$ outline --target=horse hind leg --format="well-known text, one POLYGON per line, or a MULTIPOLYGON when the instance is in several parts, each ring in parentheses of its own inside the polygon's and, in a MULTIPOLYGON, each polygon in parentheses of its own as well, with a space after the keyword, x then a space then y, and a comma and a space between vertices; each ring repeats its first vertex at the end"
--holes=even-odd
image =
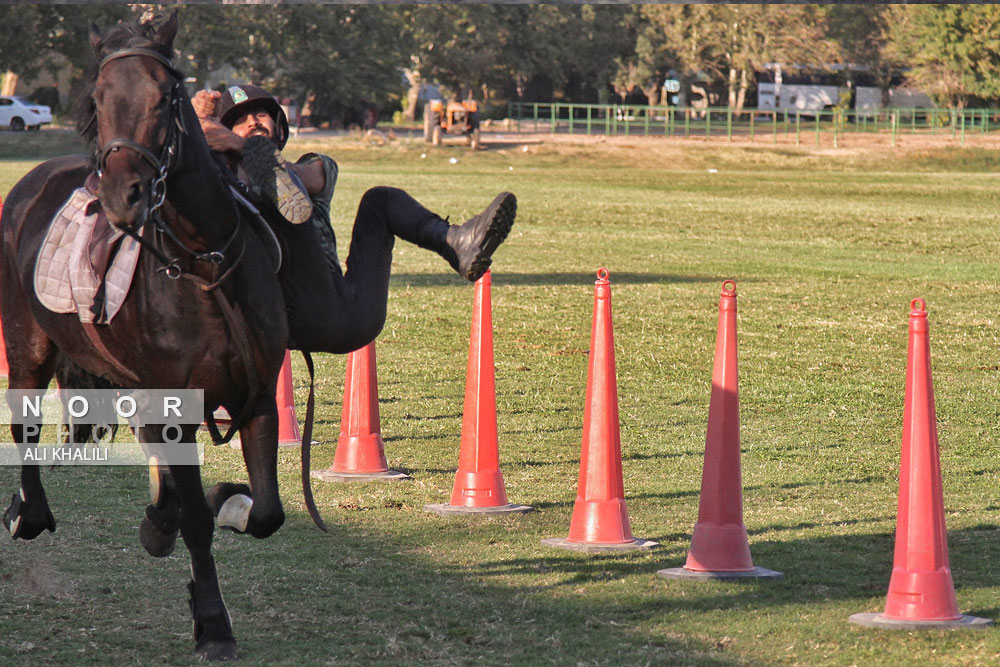
MULTIPOLYGON (((2 523, 14 539, 32 540, 45 530, 55 532, 56 522, 50 509, 40 475, 40 465, 23 463, 20 467, 21 486, 18 493, 14 494, 10 506, 3 512, 2 523)), ((10 355, 8 385, 11 390, 41 390, 46 388, 53 376, 57 353, 51 342, 39 329, 37 340, 18 347, 7 335, 7 350, 25 349, 31 351, 24 355, 10 355)), ((11 433, 14 441, 17 445, 22 463, 27 460, 27 452, 37 447, 41 434, 40 424, 11 424, 11 433)), ((10 404, 17 399, 8 392, 8 401, 13 415, 19 414, 23 406, 10 404)))
POLYGON ((145 514, 141 522, 139 534, 140 542, 149 555, 156 557, 164 557, 173 553, 180 524, 180 503, 174 483, 168 467, 162 464, 158 456, 154 455, 149 458, 150 495, 151 504, 146 507, 145 514))

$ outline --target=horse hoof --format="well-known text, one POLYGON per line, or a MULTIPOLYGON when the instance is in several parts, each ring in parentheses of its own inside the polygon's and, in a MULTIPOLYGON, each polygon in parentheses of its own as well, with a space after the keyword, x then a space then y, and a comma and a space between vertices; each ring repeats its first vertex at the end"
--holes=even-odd
POLYGON ((56 527, 55 520, 44 498, 40 504, 28 502, 24 497, 23 490, 18 494, 13 495, 11 504, 5 511, 2 518, 3 525, 10 533, 13 539, 32 540, 45 530, 54 532, 56 527))
POLYGON ((220 509, 217 518, 217 525, 224 528, 228 527, 233 529, 240 533, 245 532, 248 522, 253 502, 251 498, 242 494, 237 494, 228 498, 223 504, 220 509))
POLYGON ((177 530, 169 531, 163 531, 158 527, 148 518, 144 517, 140 525, 139 534, 140 542, 149 555, 159 558, 168 556, 173 552, 176 542, 177 534, 177 530))
POLYGON ((236 640, 206 640, 198 643, 195 653, 200 658, 204 660, 215 661, 225 661, 237 659, 236 640))

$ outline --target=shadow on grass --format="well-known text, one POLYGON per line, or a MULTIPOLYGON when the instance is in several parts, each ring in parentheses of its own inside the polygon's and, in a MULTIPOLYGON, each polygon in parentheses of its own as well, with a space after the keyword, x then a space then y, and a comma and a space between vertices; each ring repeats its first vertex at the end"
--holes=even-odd
MULTIPOLYGON (((664 581, 664 600, 653 603, 640 603, 635 611, 651 607, 689 605, 691 610, 724 610, 736 607, 757 608, 765 606, 778 607, 841 600, 866 600, 884 595, 887 591, 893 563, 894 536, 890 532, 801 538, 785 541, 751 541, 751 552, 755 565, 784 572, 784 580, 763 582, 749 578, 728 582, 664 581), (693 589, 709 592, 701 596, 687 595, 693 589)), ((684 566, 690 534, 675 534, 657 537, 641 536, 667 545, 653 552, 653 557, 663 559, 652 566, 646 559, 617 555, 600 556, 569 554, 554 549, 538 557, 480 563, 474 568, 485 576, 507 577, 520 574, 555 573, 565 577, 545 588, 556 589, 647 574, 653 577, 658 569, 684 566), (684 542, 683 549, 669 544, 679 540, 684 542)), ((948 538, 951 570, 960 600, 962 588, 990 588, 1000 586, 1000 574, 989 556, 1000 546, 1000 530, 995 525, 950 531, 948 538)), ((998 608, 963 609, 963 613, 994 618, 998 608)), ((859 611, 881 611, 869 603, 859 603, 859 611)))
MULTIPOLYGON (((535 596, 538 587, 484 580, 483 574, 499 574, 494 565, 483 571, 425 554, 468 541, 467 527, 455 522, 428 531, 430 524, 396 523, 398 514, 348 523, 329 515, 331 533, 321 534, 289 503, 290 522, 267 541, 216 531, 215 549, 223 590, 233 617, 242 665, 286 664, 292 654, 294 664, 539 664, 663 664, 732 665, 746 663, 738 653, 726 652, 712 641, 664 631, 661 610, 648 608, 635 595, 595 613, 596 598, 574 595, 535 596)), ((145 500, 144 470, 126 470, 47 475, 50 500, 60 522, 59 532, 28 543, 4 543, 0 573, 5 583, 0 610, 8 637, 16 637, 18 644, 0 644, 0 654, 24 662, 39 664, 111 664, 152 659, 161 664, 187 664, 194 658, 184 586, 189 576, 187 555, 181 546, 171 558, 151 559, 138 546, 135 533, 145 500), (86 617, 86 630, 64 631, 67 624, 77 629, 75 617, 86 617)), ((16 482, 13 468, 0 473, 3 489, 16 482)), ((593 579, 591 564, 579 563, 593 579)))
MULTIPOLYGON (((594 272, 513 273, 499 272, 492 275, 492 285, 552 286, 579 285, 592 285, 596 279, 596 267, 594 272)), ((683 276, 667 274, 651 273, 616 272, 610 275, 611 284, 662 284, 685 283, 722 283, 717 277, 693 276, 683 276)), ((467 284, 455 274, 441 273, 439 274, 393 274, 390 281, 394 284, 404 284, 415 287, 435 287, 467 284)))

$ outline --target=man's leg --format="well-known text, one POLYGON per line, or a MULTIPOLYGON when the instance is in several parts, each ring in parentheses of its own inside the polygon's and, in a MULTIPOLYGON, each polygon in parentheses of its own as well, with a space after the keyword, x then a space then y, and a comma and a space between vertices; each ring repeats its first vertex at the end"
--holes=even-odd
POLYGON ((485 211, 460 226, 453 226, 421 205, 404 191, 395 188, 377 187, 366 192, 361 201, 355 221, 344 275, 337 267, 331 271, 310 225, 304 225, 285 230, 291 257, 290 267, 283 281, 293 348, 297 349, 343 353, 362 347, 377 336, 385 322, 392 252, 396 236, 438 253, 470 280, 477 279, 488 267, 492 253, 507 235, 516 212, 515 198, 508 193, 498 196, 485 211))

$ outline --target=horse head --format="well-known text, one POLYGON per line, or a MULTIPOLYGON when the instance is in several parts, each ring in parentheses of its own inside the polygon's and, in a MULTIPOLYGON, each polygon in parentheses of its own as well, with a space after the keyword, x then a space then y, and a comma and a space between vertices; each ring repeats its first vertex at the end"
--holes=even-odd
POLYGON ((93 111, 82 131, 95 139, 96 168, 100 181, 98 194, 111 225, 126 230, 134 230, 142 226, 162 203, 166 194, 166 178, 173 164, 177 162, 180 143, 179 133, 184 133, 180 104, 186 100, 182 75, 171 66, 172 46, 178 25, 176 12, 157 29, 149 24, 117 27, 105 36, 95 24, 91 26, 90 41, 98 60, 91 96, 86 102, 93 111))

